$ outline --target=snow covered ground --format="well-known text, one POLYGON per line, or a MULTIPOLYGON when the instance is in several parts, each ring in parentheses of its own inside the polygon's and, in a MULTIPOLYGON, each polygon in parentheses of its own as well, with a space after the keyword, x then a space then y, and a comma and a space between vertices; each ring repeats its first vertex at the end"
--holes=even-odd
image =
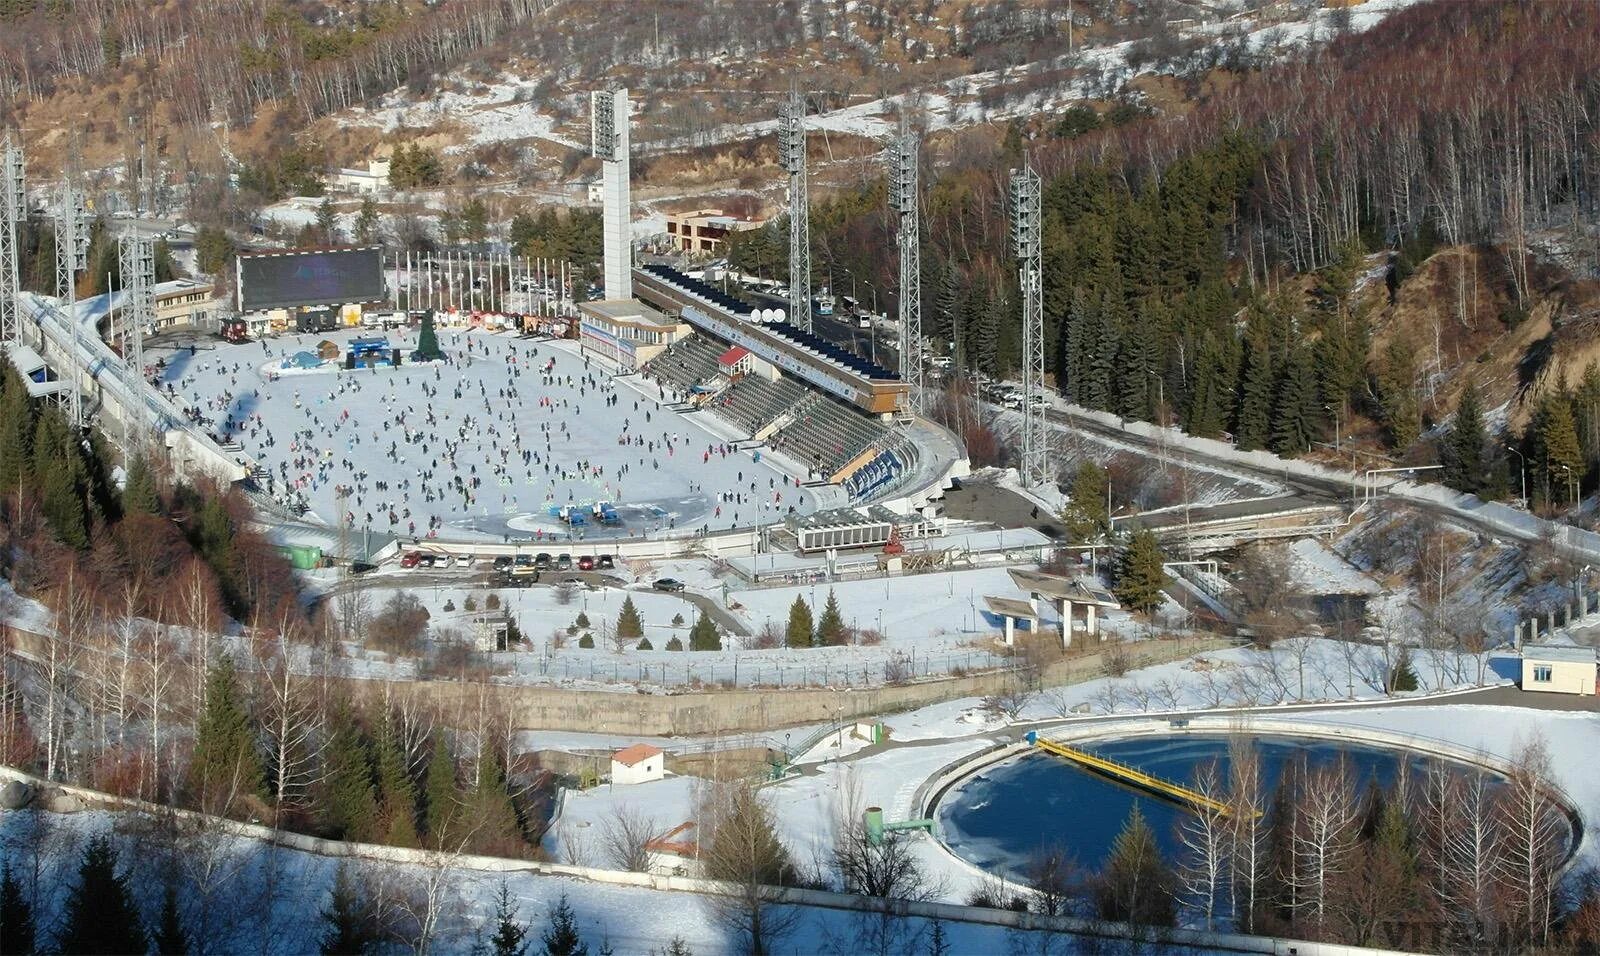
MULTIPOLYGON (((275 378, 269 371, 297 352, 314 351, 324 338, 342 348, 362 331, 345 330, 321 335, 286 336, 198 353, 152 350, 151 357, 166 360, 158 382, 214 432, 235 438, 270 475, 272 494, 303 499, 316 519, 336 524, 338 488, 347 488, 352 527, 404 535, 537 540, 568 537, 565 523, 547 513, 550 507, 615 502, 629 536, 666 529, 723 528, 776 520, 793 508, 804 513, 813 507, 813 497, 775 469, 725 445, 660 402, 657 388, 636 376, 614 379, 566 343, 531 343, 508 335, 442 330, 439 337, 449 360, 443 364, 275 378)), ((390 342, 408 354, 416 345, 414 330, 389 334, 390 342)), ((592 525, 579 535, 605 536, 592 525)))

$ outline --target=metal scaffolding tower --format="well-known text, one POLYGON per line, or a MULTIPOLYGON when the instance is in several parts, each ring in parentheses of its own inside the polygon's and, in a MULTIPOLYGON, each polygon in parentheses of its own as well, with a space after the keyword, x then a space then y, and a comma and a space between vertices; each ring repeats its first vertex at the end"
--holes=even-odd
POLYGON ((16 341, 19 335, 17 295, 20 289, 18 240, 26 215, 25 190, 25 161, 21 142, 8 131, 0 145, 0 204, 0 338, 7 342, 16 341))
POLYGON ((74 353, 65 364, 74 371, 70 399, 71 420, 77 428, 83 425, 81 377, 77 370, 80 327, 75 307, 75 283, 77 274, 87 267, 88 236, 89 224, 82 195, 76 190, 70 176, 64 180, 59 193, 56 214, 56 290, 62 311, 73 331, 74 353))
POLYGON ((898 216, 899 286, 898 308, 899 350, 899 373, 907 388, 908 413, 920 414, 924 411, 923 380, 923 342, 921 312, 918 171, 918 138, 903 129, 890 146, 889 202, 892 209, 898 216))
POLYGON ((1046 483, 1049 479, 1047 437, 1044 410, 1038 399, 1043 393, 1045 363, 1042 309, 1041 244, 1041 180, 1037 173, 1026 164, 1021 170, 1012 169, 1009 183, 1012 251, 1018 262, 1022 304, 1023 416, 1019 473, 1024 486, 1033 487, 1046 483))
POLYGON ((779 164, 789 175, 790 255, 790 311, 789 320, 792 325, 807 331, 812 330, 811 291, 811 255, 809 241, 809 213, 805 131, 804 127, 805 103, 797 88, 792 87, 787 101, 780 107, 778 142, 779 164))
MULTIPOLYGON (((143 336, 146 328, 153 326, 155 317, 153 288, 155 283, 154 243, 150 238, 129 234, 118 239, 119 267, 124 289, 123 306, 118 312, 120 317, 119 328, 111 331, 121 333, 121 350, 128 384, 132 394, 140 394, 144 384, 143 336)), ((141 423, 128 422, 129 431, 141 423)))

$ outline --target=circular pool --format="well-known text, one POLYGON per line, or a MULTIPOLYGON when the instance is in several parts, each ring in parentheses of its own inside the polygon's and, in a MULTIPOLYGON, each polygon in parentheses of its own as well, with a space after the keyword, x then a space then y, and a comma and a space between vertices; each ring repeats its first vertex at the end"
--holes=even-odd
MULTIPOLYGON (((1178 827, 1186 812, 1180 805, 1095 774, 1048 753, 1031 751, 983 768, 951 785, 937 798, 934 812, 944 843, 959 857, 980 868, 1022 882, 1032 859, 1053 848, 1065 849, 1085 870, 1099 869, 1133 808, 1137 805, 1155 833, 1170 861, 1179 851, 1178 827)), ((1250 738, 1260 759, 1263 801, 1267 803, 1286 769, 1334 764, 1343 759, 1359 796, 1373 783, 1387 790, 1404 762, 1420 777, 1430 763, 1441 761, 1463 774, 1477 769, 1449 759, 1377 745, 1311 737, 1252 734, 1250 738)), ((1229 737, 1196 732, 1099 740, 1074 746, 1184 785, 1193 781, 1196 768, 1215 760, 1222 779, 1227 780, 1229 737)), ((1498 783, 1504 777, 1485 769, 1498 783)))

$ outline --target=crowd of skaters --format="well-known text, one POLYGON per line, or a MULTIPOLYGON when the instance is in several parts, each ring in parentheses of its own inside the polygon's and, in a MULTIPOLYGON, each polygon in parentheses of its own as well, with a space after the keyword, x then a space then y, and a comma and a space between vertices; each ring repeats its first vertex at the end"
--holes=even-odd
MULTIPOLYGON (((298 352, 303 340, 275 350, 263 339, 264 365, 253 364, 253 349, 218 348, 186 367, 168 371, 159 385, 195 424, 219 438, 275 453, 257 457, 277 462, 258 477, 271 498, 298 511, 309 509, 314 493, 331 486, 350 526, 382 529, 416 538, 438 536, 449 524, 467 524, 493 516, 509 518, 530 512, 527 490, 535 488, 546 515, 551 507, 575 509, 648 497, 664 464, 686 473, 697 455, 702 466, 743 453, 727 442, 713 441, 701 446, 681 430, 671 403, 679 398, 658 383, 644 383, 657 394, 641 398, 584 356, 581 369, 571 369, 572 354, 513 337, 454 332, 440 334, 444 359, 436 363, 291 375, 277 360, 298 352), (570 450, 576 429, 588 427, 582 410, 596 405, 621 412, 589 416, 595 427, 618 426, 615 443, 628 449, 622 460, 591 461, 570 450), (376 391, 382 416, 365 422, 352 412, 351 396, 376 391), (266 407, 291 402, 295 426, 285 434, 268 424, 266 407), (474 363, 497 363, 506 374, 473 376, 474 363), (220 394, 206 394, 208 384, 226 382, 220 394), (536 381, 540 395, 523 395, 536 381), (281 384, 264 388, 263 377, 281 384), (378 456, 389 465, 374 469, 378 456)), ((768 522, 793 512, 803 496, 792 478, 763 472, 752 465, 736 468, 734 481, 708 491, 706 481, 689 482, 689 493, 707 495, 710 510, 698 533, 768 522)), ((677 515, 666 514, 661 526, 676 529, 677 515)))

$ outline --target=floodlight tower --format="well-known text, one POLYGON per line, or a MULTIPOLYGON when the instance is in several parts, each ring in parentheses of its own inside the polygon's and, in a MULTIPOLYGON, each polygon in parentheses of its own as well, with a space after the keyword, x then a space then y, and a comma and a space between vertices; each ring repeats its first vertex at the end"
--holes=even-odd
POLYGON ((72 422, 77 427, 82 427, 81 377, 78 372, 79 323, 75 308, 75 284, 77 273, 87 268, 88 232, 89 227, 83 196, 77 191, 69 174, 64 180, 59 193, 56 214, 56 288, 62 311, 72 330, 74 353, 66 364, 74 371, 70 396, 72 422))
MULTIPOLYGON (((154 241, 131 233, 118 238, 119 268, 124 286, 124 303, 121 312, 122 355, 128 385, 134 398, 142 395, 144 367, 142 341, 144 330, 154 322, 154 241)), ((128 432, 132 433, 135 422, 127 422, 128 432)))
POLYGON ((790 252, 790 324, 807 331, 812 329, 811 294, 811 262, 809 235, 806 148, 804 124, 805 103, 797 88, 792 86, 787 101, 780 106, 778 141, 779 164, 789 175, 790 252))
POLYGON ((631 272, 629 118, 629 102, 626 88, 591 92, 591 154, 602 161, 603 197, 603 249, 605 298, 609 300, 632 299, 631 272))
POLYGON ((908 413, 919 414, 923 411, 923 344, 921 315, 918 183, 918 138, 903 129, 890 146, 889 200, 892 210, 898 215, 899 287, 898 327, 899 331, 899 374, 907 389, 908 413))
POLYGON ((8 131, 0 145, 0 339, 12 343, 19 337, 17 295, 20 289, 18 243, 20 228, 26 217, 24 180, 25 164, 21 141, 8 131))
POLYGON ((1036 404, 1037 395, 1042 390, 1044 375, 1041 256, 1041 179, 1027 164, 1020 170, 1012 169, 1010 178, 1011 234, 1012 251, 1018 262, 1022 298, 1023 416, 1019 473, 1024 486, 1032 487, 1045 483, 1048 478, 1046 436, 1042 407, 1036 404))

